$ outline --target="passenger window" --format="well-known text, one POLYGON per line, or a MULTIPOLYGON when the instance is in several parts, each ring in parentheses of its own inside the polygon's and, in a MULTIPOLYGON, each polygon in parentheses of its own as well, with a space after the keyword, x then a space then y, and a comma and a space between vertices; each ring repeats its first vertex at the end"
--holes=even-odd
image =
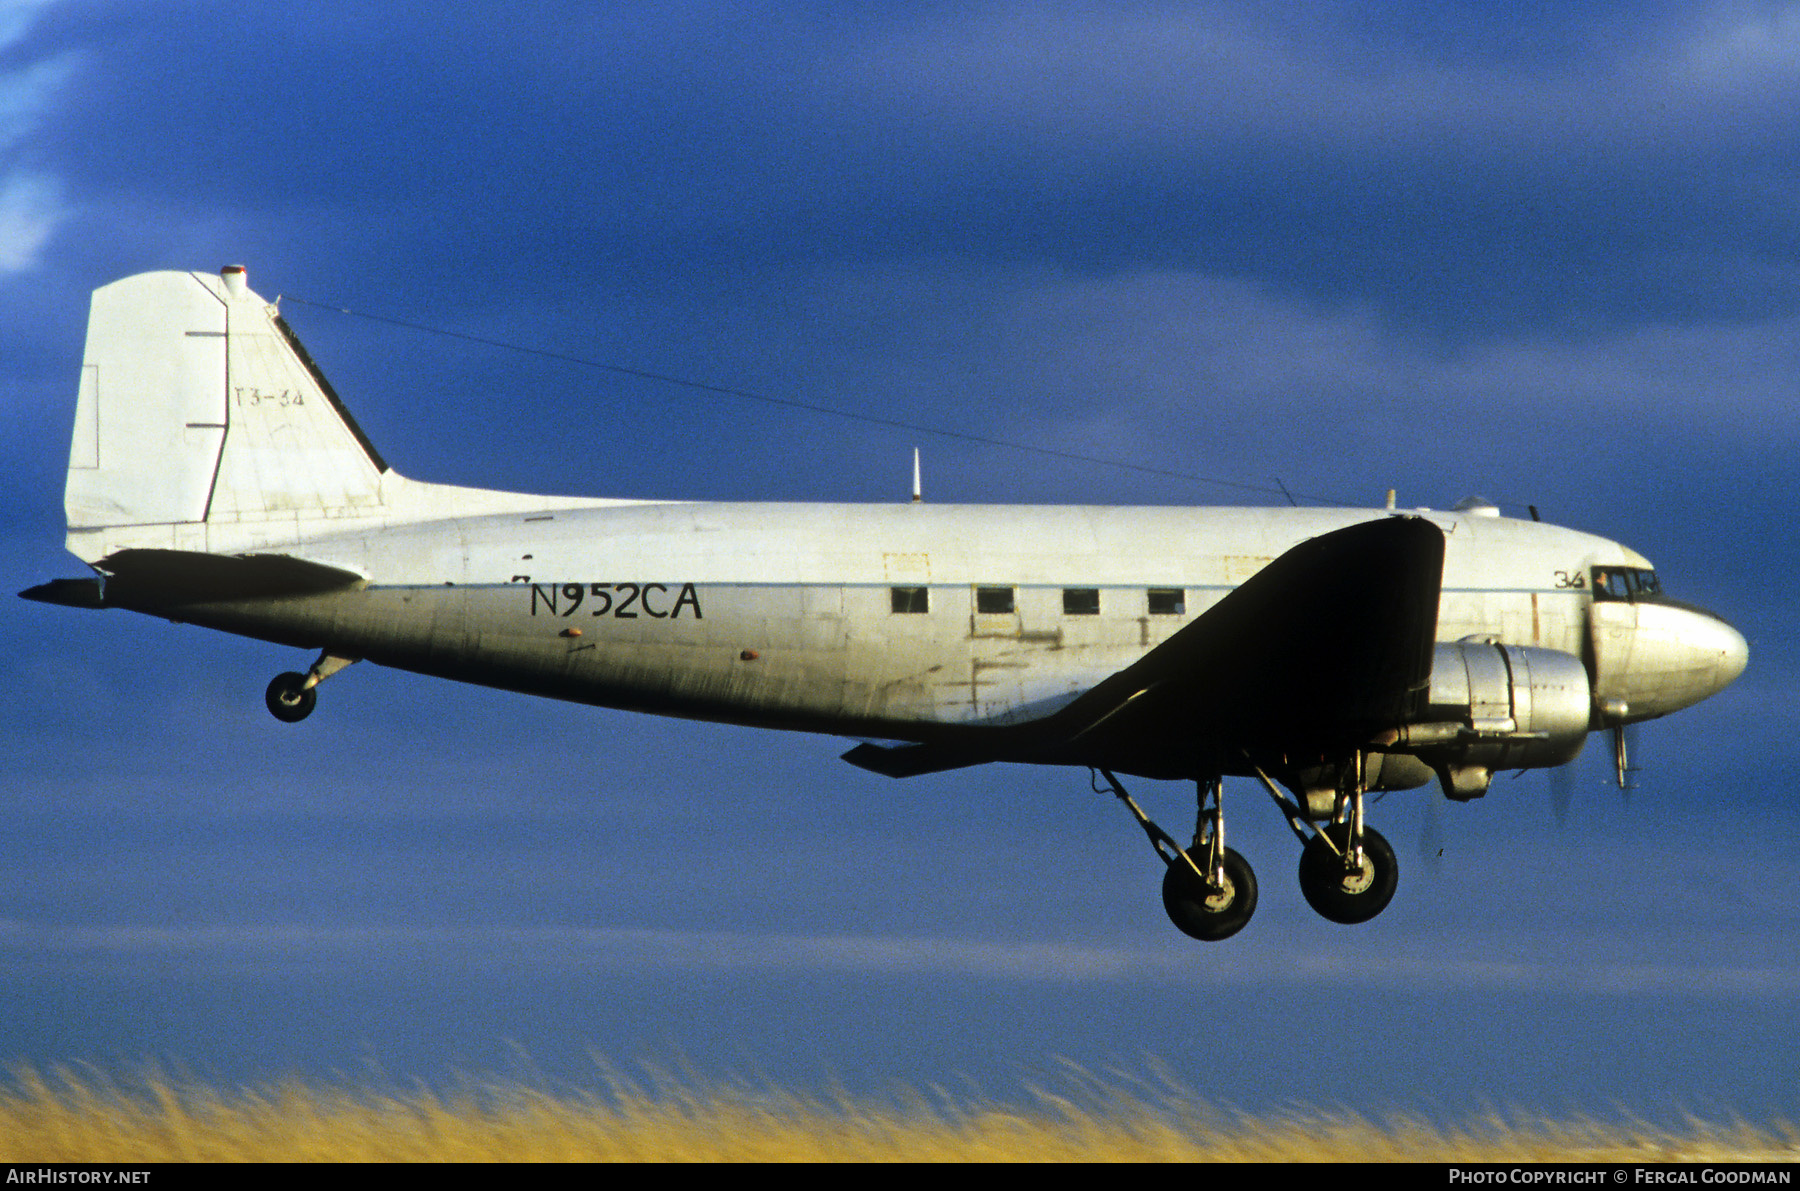
POLYGON ((984 614, 1009 614, 1014 612, 1015 604, 1013 587, 977 587, 976 592, 976 612, 984 614))
POLYGON ((1152 615, 1185 615, 1185 590, 1181 588, 1151 588, 1147 590, 1148 612, 1152 615))
POLYGON ((891 587, 891 611, 896 614, 928 613, 929 608, 928 588, 924 587, 897 587, 891 587))
POLYGON ((1098 588, 1064 588, 1063 593, 1063 611, 1065 615, 1098 615, 1100 610, 1100 594, 1098 588))

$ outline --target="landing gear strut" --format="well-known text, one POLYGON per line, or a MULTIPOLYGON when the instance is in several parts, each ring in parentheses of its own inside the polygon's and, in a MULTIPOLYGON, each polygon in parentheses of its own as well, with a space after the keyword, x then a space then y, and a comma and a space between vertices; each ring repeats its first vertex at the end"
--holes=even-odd
POLYGON ((1346 765, 1330 820, 1315 827, 1295 803, 1285 798, 1259 767, 1256 771, 1304 845, 1298 873, 1301 892, 1310 906, 1323 917, 1336 923, 1355 924, 1372 919, 1388 906, 1397 888, 1398 868, 1395 852, 1382 835, 1364 823, 1363 754, 1359 753, 1346 765))
POLYGON ((273 679, 266 690, 265 702, 271 714, 283 722, 296 723, 310 715, 317 702, 316 687, 321 681, 358 660, 324 651, 306 674, 291 672, 280 674, 273 679))
POLYGON ((1128 807, 1166 866, 1161 892, 1166 912, 1176 927, 1189 936, 1206 941, 1218 941, 1237 933, 1250 920, 1257 903, 1258 890, 1253 870, 1240 854, 1224 845, 1221 780, 1215 777, 1198 782, 1198 821, 1193 845, 1184 850, 1142 811, 1110 771, 1099 770, 1115 795, 1128 807))

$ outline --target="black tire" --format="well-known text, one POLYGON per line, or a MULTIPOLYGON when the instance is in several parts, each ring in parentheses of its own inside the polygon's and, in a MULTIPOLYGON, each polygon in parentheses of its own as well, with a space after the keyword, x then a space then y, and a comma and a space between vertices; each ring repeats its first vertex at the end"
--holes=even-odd
POLYGON ((306 718, 313 710, 317 700, 316 689, 304 687, 306 676, 298 673, 288 672, 276 676, 268 686, 265 698, 266 704, 271 714, 283 722, 296 723, 306 718))
POLYGON ((1398 867, 1394 851, 1382 835, 1366 825, 1363 831, 1363 865, 1358 872, 1346 874, 1341 853, 1348 840, 1349 830, 1346 824, 1331 824, 1322 830, 1337 847, 1336 851, 1317 835, 1304 848, 1299 867, 1299 882, 1304 898, 1321 917, 1342 924, 1358 924, 1374 918, 1390 903, 1397 887, 1398 867))
MULTIPOLYGON (((1240 854, 1227 846, 1223 859, 1225 889, 1220 892, 1211 891, 1204 880, 1184 863, 1170 864, 1165 871, 1162 893, 1165 910, 1176 927, 1191 937, 1205 941, 1218 941, 1237 933, 1250 919, 1256 907, 1258 891, 1253 870, 1240 854)), ((1204 871, 1207 863, 1205 849, 1195 849, 1197 865, 1204 871)))

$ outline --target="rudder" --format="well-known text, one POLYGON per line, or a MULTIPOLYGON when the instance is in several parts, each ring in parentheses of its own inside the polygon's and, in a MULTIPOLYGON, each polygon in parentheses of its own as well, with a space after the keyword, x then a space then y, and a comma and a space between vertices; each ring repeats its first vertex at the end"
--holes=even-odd
POLYGON ((161 271, 126 278, 94 291, 66 488, 70 550, 92 563, 124 547, 207 549, 208 526, 299 523, 378 511, 386 467, 274 308, 246 287, 242 268, 229 267, 220 275, 161 271))

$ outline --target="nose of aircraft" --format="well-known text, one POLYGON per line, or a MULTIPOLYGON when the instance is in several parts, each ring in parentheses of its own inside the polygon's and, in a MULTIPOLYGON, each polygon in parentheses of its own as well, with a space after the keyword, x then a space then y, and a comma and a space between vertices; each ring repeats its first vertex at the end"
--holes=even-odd
POLYGON ((1638 622, 1631 654, 1631 690, 1628 697, 1632 718, 1662 715, 1692 705, 1724 689, 1742 673, 1748 662, 1748 643, 1741 633, 1715 614, 1690 606, 1645 603, 1638 606, 1638 622))
POLYGON ((1714 632, 1718 639, 1719 659, 1716 667, 1714 692, 1721 690, 1735 680, 1746 669, 1748 658, 1748 647, 1746 638, 1735 628, 1719 618, 1713 616, 1714 632))

